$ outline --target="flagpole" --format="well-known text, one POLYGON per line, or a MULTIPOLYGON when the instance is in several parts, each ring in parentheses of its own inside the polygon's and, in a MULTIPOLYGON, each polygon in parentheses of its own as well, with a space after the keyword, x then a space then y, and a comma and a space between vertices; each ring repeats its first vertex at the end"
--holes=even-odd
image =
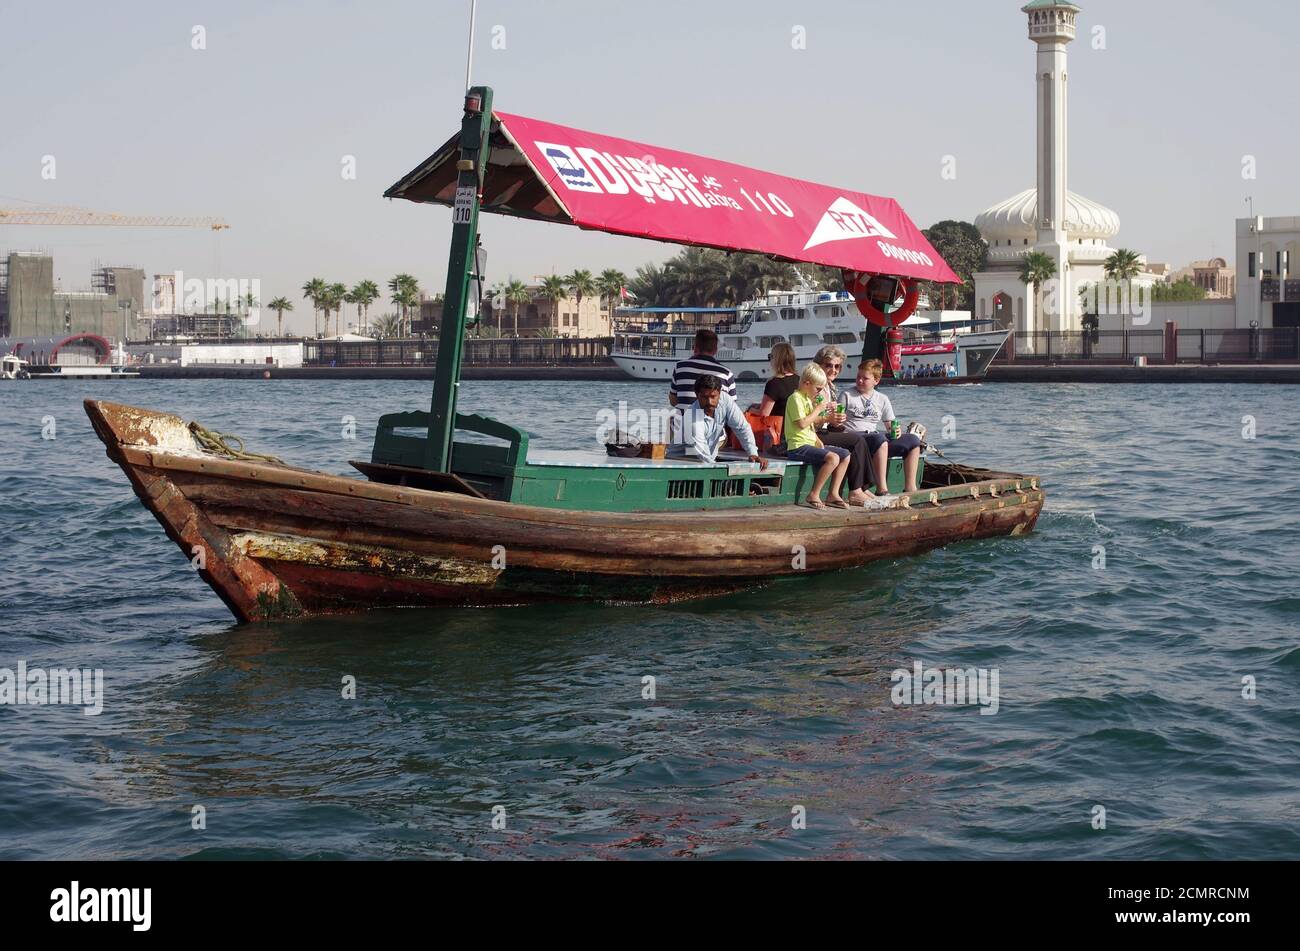
POLYGON ((471 6, 469 28, 467 63, 465 86, 467 90, 471 88, 472 67, 474 47, 474 39, 476 12, 477 0, 471 0, 471 6))

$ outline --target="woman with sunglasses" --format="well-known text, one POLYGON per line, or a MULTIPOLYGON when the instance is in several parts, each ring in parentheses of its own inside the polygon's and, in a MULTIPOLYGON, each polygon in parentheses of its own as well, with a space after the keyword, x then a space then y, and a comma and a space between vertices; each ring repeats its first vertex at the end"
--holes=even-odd
POLYGON ((835 382, 842 373, 847 357, 843 350, 835 346, 822 347, 813 360, 825 373, 827 381, 820 394, 833 408, 824 425, 818 429, 817 435, 825 445, 848 450, 850 454, 849 466, 845 480, 845 485, 849 491, 847 500, 850 505, 863 507, 871 505, 874 498, 866 489, 868 478, 869 447, 863 434, 847 432, 844 428, 847 417, 835 382))

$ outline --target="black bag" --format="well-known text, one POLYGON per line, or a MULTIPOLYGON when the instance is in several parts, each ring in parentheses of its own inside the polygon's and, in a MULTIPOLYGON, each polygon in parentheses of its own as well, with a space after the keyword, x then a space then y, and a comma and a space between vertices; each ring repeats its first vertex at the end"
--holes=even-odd
POLYGON ((620 431, 616 433, 606 444, 607 455, 622 458, 635 458, 639 457, 643 443, 638 439, 620 431))

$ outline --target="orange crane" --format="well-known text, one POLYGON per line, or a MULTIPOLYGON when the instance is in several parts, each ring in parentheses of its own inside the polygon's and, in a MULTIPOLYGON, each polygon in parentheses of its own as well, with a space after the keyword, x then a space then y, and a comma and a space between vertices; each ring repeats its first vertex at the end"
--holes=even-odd
POLYGON ((130 215, 102 212, 71 206, 34 205, 28 208, 10 208, 0 207, 0 225, 73 226, 164 227, 205 227, 217 232, 230 228, 221 218, 160 215, 130 215))

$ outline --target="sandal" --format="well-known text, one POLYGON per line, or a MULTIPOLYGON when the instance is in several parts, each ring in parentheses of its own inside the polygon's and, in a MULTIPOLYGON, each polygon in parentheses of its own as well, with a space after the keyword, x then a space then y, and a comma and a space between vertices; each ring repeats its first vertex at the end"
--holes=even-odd
POLYGON ((847 510, 851 507, 847 501, 837 498, 829 500, 826 504, 831 508, 847 510))
POLYGON ((805 500, 805 504, 814 509, 823 510, 828 506, 819 499, 814 499, 810 498, 805 500))

